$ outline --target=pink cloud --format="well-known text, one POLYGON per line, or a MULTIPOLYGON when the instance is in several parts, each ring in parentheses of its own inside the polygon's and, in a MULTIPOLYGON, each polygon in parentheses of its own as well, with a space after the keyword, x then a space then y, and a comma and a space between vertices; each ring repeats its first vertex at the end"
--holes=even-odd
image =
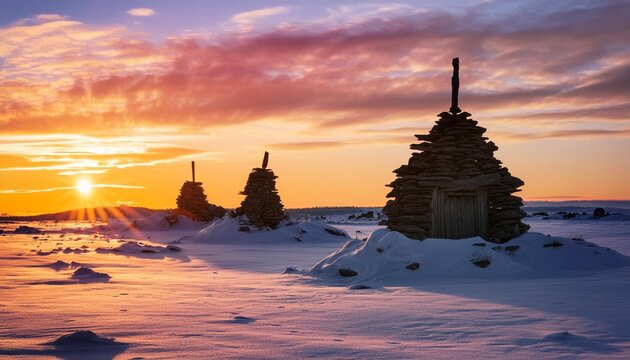
POLYGON ((146 17, 154 15, 156 13, 153 9, 149 8, 135 8, 128 10, 127 13, 133 16, 140 17, 146 17))
POLYGON ((627 55, 630 32, 625 19, 630 17, 629 7, 611 1, 585 9, 578 8, 539 14, 534 10, 526 19, 520 13, 490 21, 472 9, 460 15, 438 12, 395 13, 387 18, 369 17, 347 25, 295 24, 245 36, 226 33, 209 41, 202 39, 173 39, 158 43, 150 43, 125 29, 90 27, 80 23, 58 21, 46 29, 39 25, 0 29, 0 33, 13 33, 16 44, 27 37, 34 41, 26 51, 16 46, 4 51, 7 61, 5 68, 18 75, 0 85, 16 89, 0 100, 0 132, 68 131, 90 133, 156 125, 202 128, 234 125, 267 120, 308 124, 314 129, 396 123, 421 119, 432 121, 436 114, 448 108, 450 85, 450 58, 460 56, 462 63, 461 106, 470 112, 509 113, 509 118, 528 118, 533 122, 571 118, 562 114, 579 113, 582 120, 625 121, 630 107, 628 103, 627 55), (38 50, 38 44, 52 42, 58 47, 53 55, 38 50), (68 45, 54 39, 69 36, 77 40, 68 45), (56 74, 52 83, 41 77, 42 72, 56 74), (605 112, 606 107, 620 110, 605 112))

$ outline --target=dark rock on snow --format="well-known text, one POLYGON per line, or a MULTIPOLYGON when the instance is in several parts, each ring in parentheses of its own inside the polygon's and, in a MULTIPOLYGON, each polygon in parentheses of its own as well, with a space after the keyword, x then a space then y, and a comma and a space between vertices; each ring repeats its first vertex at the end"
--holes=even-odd
POLYGON ((350 269, 339 269, 338 271, 341 276, 344 277, 353 277, 358 275, 358 273, 357 272, 350 269))
POLYGON ((89 268, 84 267, 80 267, 73 273, 72 278, 83 280, 103 280, 107 281, 112 277, 105 273, 97 272, 89 268))
POLYGON ((346 235, 344 231, 334 228, 330 227, 326 227, 325 230, 327 232, 331 234, 332 235, 343 237, 347 236, 346 235))
POLYGON ((357 285, 353 285, 348 288, 350 290, 362 290, 371 289, 373 288, 367 285, 361 284, 355 284, 357 285))
POLYGON ((481 268, 485 268, 491 264, 491 263, 490 259, 486 258, 483 258, 479 259, 472 259, 471 262, 475 265, 481 268))
POLYGON ((41 234, 42 232, 41 230, 33 227, 23 225, 21 226, 20 226, 14 230, 14 233, 19 234, 41 234))
POLYGON ((604 209, 602 208, 595 208, 593 212, 593 217, 597 218, 601 218, 608 215, 604 209))
POLYGON ((556 241, 554 241, 543 245, 543 247, 547 248, 551 247, 553 248, 562 247, 563 245, 563 243, 556 241))
POLYGON ((51 345, 64 347, 73 346, 98 345, 109 345, 124 344, 122 343, 116 342, 114 338, 107 338, 101 337, 91 331, 87 330, 82 330, 71 333, 64 335, 47 344, 51 345))
POLYGON ((286 267, 282 274, 292 274, 299 273, 299 271, 294 267, 286 267))

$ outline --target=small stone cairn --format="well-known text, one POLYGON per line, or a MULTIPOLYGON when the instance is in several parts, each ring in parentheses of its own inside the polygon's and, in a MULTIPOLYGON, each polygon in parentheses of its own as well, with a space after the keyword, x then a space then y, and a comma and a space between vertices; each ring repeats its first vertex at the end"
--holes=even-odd
POLYGON ((195 166, 193 160, 192 165, 192 181, 185 181, 176 200, 178 209, 174 211, 175 214, 187 216, 195 220, 205 221, 209 221, 217 217, 221 217, 225 214, 226 210, 219 206, 209 203, 201 182, 195 182, 195 166))
POLYGON ((421 143, 410 145, 411 149, 421 151, 413 153, 407 165, 402 166, 394 171, 397 177, 389 186, 394 189, 386 196, 394 199, 388 201, 383 211, 388 216, 387 227, 391 230, 400 232, 410 238, 421 239, 431 236, 432 224, 432 204, 434 189, 439 188, 465 186, 475 188, 483 187, 487 190, 488 212, 488 241, 499 243, 505 242, 526 232, 530 228, 520 220, 527 215, 521 208, 523 204, 521 198, 513 195, 524 182, 513 176, 492 154, 499 148, 483 134, 487 131, 484 127, 477 126, 478 122, 471 119, 471 114, 461 111, 457 105, 457 94, 459 86, 458 68, 460 63, 456 57, 453 61, 454 70, 452 107, 449 112, 443 112, 438 115, 439 119, 427 135, 414 135, 421 143))
POLYGON ((263 163, 261 168, 254 168, 250 174, 244 189, 240 194, 246 196, 242 202, 241 207, 236 210, 236 215, 246 215, 248 224, 254 226, 261 228, 265 227, 274 228, 286 217, 282 203, 276 187, 276 181, 277 177, 271 169, 267 169, 269 158, 269 153, 265 152, 263 163))

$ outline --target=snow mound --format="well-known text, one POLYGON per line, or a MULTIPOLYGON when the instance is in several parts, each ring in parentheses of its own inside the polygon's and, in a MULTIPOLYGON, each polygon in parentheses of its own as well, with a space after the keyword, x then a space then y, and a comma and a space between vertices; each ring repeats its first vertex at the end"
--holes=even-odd
POLYGON ((419 280, 458 278, 502 278, 506 279, 569 276, 604 270, 621 266, 630 266, 630 258, 614 251, 586 241, 547 236, 537 233, 527 233, 504 244, 498 244, 487 242, 478 237, 458 240, 438 239, 412 240, 397 232, 382 229, 374 232, 366 241, 358 240, 350 240, 340 249, 323 259, 310 270, 310 275, 338 278, 347 277, 349 282, 358 283, 373 281, 412 283, 419 280))
POLYGON ((75 254, 80 254, 89 252, 90 251, 85 248, 76 248, 66 247, 62 252, 66 254, 74 253, 75 254))
POLYGON ((55 340, 46 344, 51 345, 65 347, 83 346, 90 345, 96 345, 100 346, 105 345, 124 345, 124 343, 117 342, 114 338, 109 338, 101 337, 91 331, 87 330, 80 330, 72 333, 61 336, 55 340))
POLYGON ((181 239, 183 241, 218 243, 245 243, 280 244, 293 243, 297 244, 304 243, 343 242, 350 240, 350 238, 344 231, 328 225, 318 222, 283 222, 275 229, 258 229, 251 226, 243 225, 242 220, 238 218, 232 218, 226 217, 212 222, 206 227, 195 234, 181 239))
POLYGON ((188 229, 195 230, 200 228, 205 223, 196 221, 184 216, 180 216, 161 211, 157 211, 148 216, 138 216, 134 218, 124 218, 122 219, 110 218, 106 227, 107 230, 122 231, 131 230, 154 231, 163 231, 175 229, 180 230, 184 230, 188 229))
POLYGON ((71 265, 61 260, 59 260, 55 262, 47 265, 44 265, 58 271, 61 270, 70 268, 71 265))

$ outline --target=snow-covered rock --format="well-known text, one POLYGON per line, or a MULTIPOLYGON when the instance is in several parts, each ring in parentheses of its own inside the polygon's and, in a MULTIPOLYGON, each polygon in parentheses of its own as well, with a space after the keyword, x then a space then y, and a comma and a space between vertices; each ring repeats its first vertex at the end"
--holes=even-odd
POLYGON ((109 253, 132 254, 151 254, 169 252, 181 252, 183 248, 173 245, 162 246, 160 245, 152 245, 146 244, 142 242, 132 241, 126 241, 119 246, 114 248, 97 248, 95 252, 102 253, 109 253))
POLYGON ((88 330, 80 330, 69 334, 63 335, 48 344, 56 346, 67 347, 81 346, 92 345, 120 345, 124 343, 115 342, 115 339, 111 338, 107 338, 99 336, 92 331, 88 330))
POLYGON ((55 262, 47 265, 44 265, 58 271, 61 270, 70 268, 70 264, 65 262, 61 260, 59 260, 55 262))
POLYGON ((244 225, 239 218, 232 218, 226 217, 212 222, 206 227, 195 234, 182 239, 182 241, 222 243, 228 244, 233 243, 269 243, 276 244, 297 243, 334 242, 344 242, 349 240, 350 238, 345 232, 334 227, 318 222, 283 222, 275 229, 261 229, 244 225))
POLYGON ((19 234, 41 234, 42 232, 41 230, 37 228, 24 225, 22 225, 20 226, 14 230, 14 233, 19 234))
POLYGON ((73 273, 71 277, 82 282, 107 282, 112 277, 105 273, 97 272, 89 268, 84 267, 80 267, 73 273))
POLYGON ((397 232, 382 229, 374 232, 367 241, 355 240, 349 241, 340 249, 322 260, 311 269, 311 275, 341 278, 346 276, 351 282, 380 281, 386 283, 397 282, 412 283, 419 280, 457 278, 518 278, 570 276, 622 266, 630 266, 630 258, 615 251, 586 241, 547 236, 539 233, 527 233, 504 244, 489 243, 478 237, 458 240, 438 239, 412 240, 397 232))

